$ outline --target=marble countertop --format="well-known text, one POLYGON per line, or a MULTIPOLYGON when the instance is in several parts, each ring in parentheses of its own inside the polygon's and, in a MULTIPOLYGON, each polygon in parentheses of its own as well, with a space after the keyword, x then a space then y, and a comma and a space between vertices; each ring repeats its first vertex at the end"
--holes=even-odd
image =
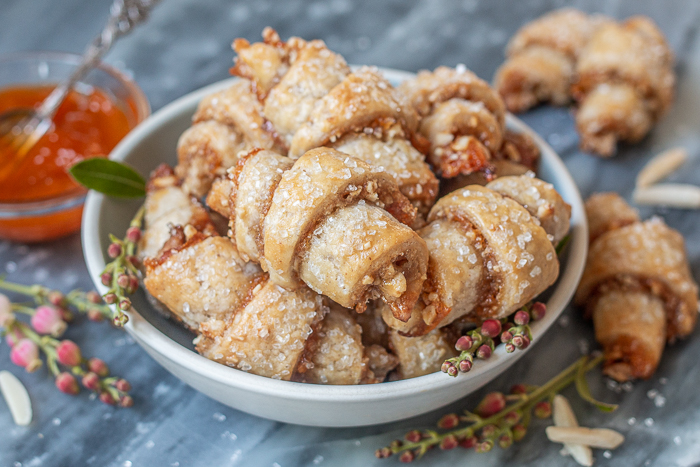
MULTIPOLYGON (((258 466, 291 467, 304 465, 339 466, 397 465, 397 460, 375 460, 373 451, 414 427, 430 427, 443 413, 473 407, 488 390, 505 390, 516 382, 542 383, 594 345, 591 328, 571 306, 554 326, 516 366, 478 392, 448 407, 410 420, 380 426, 352 429, 321 429, 282 424, 250 416, 217 403, 186 386, 153 361, 123 331, 84 320, 70 328, 66 336, 80 343, 85 353, 103 358, 114 372, 133 382, 134 408, 119 410, 88 399, 88 394, 72 397, 58 393, 44 369, 29 375, 10 363, 8 347, 0 345, 0 369, 9 369, 28 386, 36 413, 29 427, 15 427, 5 405, 0 401, 0 466, 258 466)), ((228 2, 212 0, 163 0, 147 23, 119 42, 105 60, 131 74, 147 94, 154 110, 192 90, 227 77, 233 54, 229 43, 238 36, 257 41, 264 26, 271 25, 285 38, 291 35, 323 39, 350 62, 411 70, 463 63, 488 80, 502 60, 504 44, 521 24, 565 2, 552 0, 372 1, 337 0, 228 2)), ((613 160, 601 160, 578 151, 572 117, 568 109, 540 108, 522 116, 526 123, 547 139, 564 160, 585 197, 595 191, 616 190, 629 200, 636 172, 652 155, 668 147, 684 145, 692 156, 685 169, 672 176, 673 181, 700 183, 700 34, 700 1, 604 0, 566 2, 589 12, 598 11, 620 18, 640 13, 651 15, 665 32, 678 57, 679 91, 673 110, 640 145, 624 147, 613 160)), ((582 425, 611 427, 625 434, 627 441, 615 452, 596 451, 596 465, 673 466, 700 466, 700 329, 689 338, 668 348, 654 378, 619 388, 597 375, 590 378, 595 395, 621 405, 614 414, 597 413, 567 390, 582 425)), ((101 28, 111 0, 2 0, 0 19, 0 54, 29 49, 79 52, 101 28)), ((36 246, 0 242, 0 273, 22 284, 38 282, 67 291, 76 287, 91 288, 81 250, 79 235, 36 246)), ((557 466, 575 464, 559 455, 559 447, 546 441, 543 422, 535 422, 523 443, 482 455, 471 451, 429 452, 422 465, 443 466, 474 462, 489 465, 557 466)), ((641 215, 662 214, 669 225, 685 234, 694 276, 700 279, 700 212, 644 208, 641 215)))

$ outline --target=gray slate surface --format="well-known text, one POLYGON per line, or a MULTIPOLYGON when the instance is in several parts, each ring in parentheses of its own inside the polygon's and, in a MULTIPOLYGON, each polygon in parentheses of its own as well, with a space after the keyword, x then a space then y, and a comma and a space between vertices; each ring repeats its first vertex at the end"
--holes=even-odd
MULTIPOLYGON (((113 409, 82 395, 74 398, 59 394, 43 370, 29 375, 10 364, 8 347, 0 345, 0 368, 12 371, 29 387, 36 415, 30 427, 15 427, 4 404, 0 403, 0 466, 212 466, 397 465, 395 460, 377 461, 372 452, 413 427, 430 427, 446 409, 404 422, 362 429, 316 429, 276 423, 253 417, 219 404, 189 388, 158 366, 124 333, 104 325, 83 322, 70 328, 67 337, 80 342, 86 354, 104 357, 114 372, 133 382, 136 405, 130 410, 113 409)), ((350 62, 411 70, 463 63, 488 80, 502 60, 503 46, 519 25, 565 2, 548 0, 448 1, 281 1, 229 2, 209 0, 163 0, 150 22, 117 44, 106 61, 130 72, 145 91, 154 110, 192 90, 227 77, 233 54, 228 45, 237 36, 257 41, 263 27, 270 24, 282 34, 323 39, 350 62)), ((700 36, 700 1, 603 0, 570 2, 583 10, 603 12, 619 18, 639 13, 651 15, 663 28, 678 56, 679 90, 676 105, 648 139, 633 147, 624 147, 617 159, 602 161, 578 151, 571 115, 567 109, 540 108, 522 118, 549 141, 565 161, 585 197, 594 191, 616 190, 629 199, 635 173, 653 154, 668 147, 685 144, 693 158, 672 180, 700 184, 700 36)), ((614 453, 596 452, 597 465, 700 466, 700 336, 698 331, 689 339, 666 350, 659 372, 648 382, 636 383, 630 392, 610 390, 600 376, 590 377, 595 394, 622 405, 613 415, 596 413, 568 391, 582 425, 611 427, 624 433, 628 440, 614 453), (654 390, 664 397, 655 401, 647 396, 654 390)), ((0 53, 27 50, 81 51, 105 20, 110 0, 0 0, 0 53)), ((19 282, 41 282, 64 290, 92 286, 83 261, 78 234, 56 242, 30 246, 0 242, 0 272, 19 282)), ((541 383, 564 367, 593 343, 590 326, 570 307, 557 324, 516 367, 490 384, 486 389, 454 404, 452 410, 473 407, 487 390, 505 390, 515 382, 541 383)), ((422 465, 454 465, 459 464, 548 466, 576 464, 559 456, 559 448, 545 440, 543 423, 535 423, 525 441, 505 451, 497 449, 485 456, 461 450, 429 453, 422 465)), ((695 276, 700 278, 700 212, 642 209, 643 216, 659 214, 685 235, 695 276)))

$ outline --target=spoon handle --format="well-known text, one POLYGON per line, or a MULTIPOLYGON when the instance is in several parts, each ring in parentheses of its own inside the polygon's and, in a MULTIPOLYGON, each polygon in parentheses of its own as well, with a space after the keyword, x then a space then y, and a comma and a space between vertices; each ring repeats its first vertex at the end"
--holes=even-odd
POLYGON ((107 23, 101 33, 89 44, 84 53, 81 62, 66 81, 59 84, 43 102, 38 110, 35 119, 40 120, 50 120, 72 87, 90 70, 97 64, 105 53, 109 50, 116 39, 128 33, 136 25, 144 21, 148 16, 152 7, 161 0, 114 0, 110 10, 110 16, 107 23))

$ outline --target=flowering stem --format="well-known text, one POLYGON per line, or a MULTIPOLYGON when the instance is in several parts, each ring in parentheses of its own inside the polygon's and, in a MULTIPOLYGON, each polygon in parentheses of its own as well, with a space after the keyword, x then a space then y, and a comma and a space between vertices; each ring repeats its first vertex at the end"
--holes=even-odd
POLYGON ((536 415, 538 406, 574 382, 580 372, 587 372, 599 365, 605 357, 601 355, 593 358, 585 356, 576 361, 542 386, 532 388, 526 392, 510 396, 507 400, 516 400, 509 405, 501 406, 500 410, 487 417, 482 417, 476 414, 468 412, 458 419, 454 414, 455 420, 450 428, 458 424, 460 420, 470 423, 468 426, 457 428, 441 433, 429 430, 424 433, 413 431, 408 434, 413 436, 414 440, 407 436, 408 442, 396 441, 390 446, 377 451, 377 457, 388 457, 394 454, 403 453, 401 460, 406 461, 412 461, 417 453, 419 458, 430 448, 438 445, 445 450, 456 446, 459 440, 467 440, 474 439, 481 429, 482 452, 490 449, 493 445, 493 440, 500 440, 503 435, 507 437, 503 447, 507 447, 513 438, 514 424, 519 423, 525 429, 529 424, 531 411, 534 407, 536 415), (515 415, 516 420, 510 423, 507 418, 513 414, 522 414, 522 416, 515 415))
POLYGON ((119 239, 110 234, 111 243, 108 249, 108 255, 113 259, 105 267, 101 274, 101 280, 103 284, 110 287, 103 297, 108 304, 115 304, 113 320, 115 325, 122 326, 128 322, 128 316, 122 312, 131 310, 131 302, 128 297, 138 288, 138 261, 135 255, 137 247, 141 234, 140 228, 145 214, 145 208, 143 205, 137 212, 131 221, 124 238, 119 239))

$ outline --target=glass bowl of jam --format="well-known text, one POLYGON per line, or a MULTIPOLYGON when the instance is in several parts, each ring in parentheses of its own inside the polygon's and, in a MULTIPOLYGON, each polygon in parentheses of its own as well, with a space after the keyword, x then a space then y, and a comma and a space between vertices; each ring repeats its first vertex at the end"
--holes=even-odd
MULTIPOLYGON (((57 112, 50 129, 12 172, 0 182, 0 239, 24 242, 38 242, 61 237, 79 230, 86 191, 74 182, 67 171, 73 164, 90 157, 106 157, 123 137, 150 114, 150 106, 141 89, 125 74, 106 64, 100 64, 73 88, 57 112)), ((17 108, 36 108, 58 83, 70 75, 80 61, 80 57, 74 54, 45 52, 32 52, 0 56, 0 113, 17 108)), ((0 164, 6 164, 15 154, 11 152, 0 154, 0 164)))

